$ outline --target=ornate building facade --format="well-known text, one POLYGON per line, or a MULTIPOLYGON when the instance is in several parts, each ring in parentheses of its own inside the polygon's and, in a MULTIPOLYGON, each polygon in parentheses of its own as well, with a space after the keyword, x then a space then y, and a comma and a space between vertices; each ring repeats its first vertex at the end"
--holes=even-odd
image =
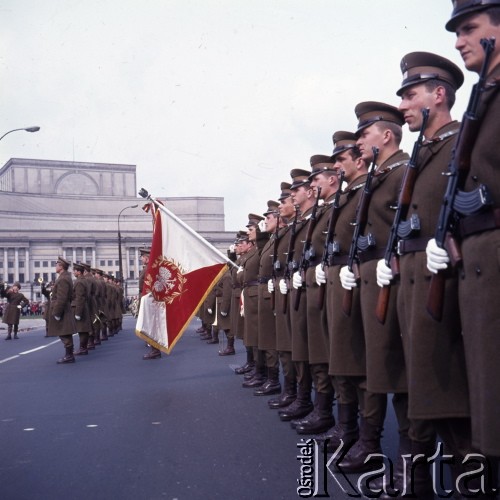
MULTIPOLYGON (((81 261, 119 276, 120 265, 119 260, 118 237, 120 232, 122 247, 122 266, 127 296, 138 294, 137 279, 141 270, 138 247, 150 244, 152 235, 152 216, 143 210, 146 200, 137 196, 136 165, 128 165, 58 161, 11 158, 0 170, 0 280, 10 284, 16 281, 21 283, 23 293, 32 300, 40 300, 39 278, 47 282, 55 279, 55 260, 59 254, 70 261, 81 261)), ((224 231, 224 199, 220 197, 160 198, 171 211, 223 252, 234 241, 234 232, 224 231)))

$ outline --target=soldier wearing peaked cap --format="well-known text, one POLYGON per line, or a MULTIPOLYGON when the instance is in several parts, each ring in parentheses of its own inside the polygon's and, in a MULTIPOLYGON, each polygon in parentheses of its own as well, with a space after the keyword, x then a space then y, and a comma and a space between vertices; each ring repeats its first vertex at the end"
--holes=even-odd
MULTIPOLYGON (((296 311, 295 306, 297 291, 292 285, 292 280, 280 279, 279 284, 279 292, 288 295, 287 313, 290 317, 292 340, 292 359, 295 364, 298 391, 296 400, 290 405, 279 411, 280 419, 284 421, 292 421, 292 427, 302 419, 311 413, 314 408, 311 400, 312 378, 309 363, 307 318, 307 299, 304 293, 296 311)), ((309 177, 312 171, 303 169, 293 169, 290 173, 292 180, 290 189, 293 204, 297 206, 299 211, 299 218, 295 228, 295 238, 292 256, 287 255, 289 262, 288 270, 290 277, 297 271, 306 235, 308 222, 315 203, 315 193, 310 184, 309 177)), ((321 396, 316 400, 319 403, 321 396)))
MULTIPOLYGON (((460 319, 453 311, 457 311, 457 276, 450 273, 446 283, 447 301, 445 318, 440 322, 434 321, 426 311, 427 295, 431 273, 425 269, 425 248, 434 231, 447 181, 442 174, 448 166, 458 130, 459 124, 451 119, 450 111, 455 101, 455 92, 463 82, 462 72, 455 64, 436 54, 425 52, 412 52, 401 59, 402 85, 396 93, 402 97, 399 107, 411 131, 418 133, 425 124, 424 138, 415 166, 418 175, 412 187, 403 188, 412 201, 407 200, 408 209, 402 221, 419 220, 419 228, 401 238, 398 247, 400 273, 397 291, 397 311, 405 352, 407 376, 410 381, 408 414, 411 422, 408 436, 401 435, 397 468, 400 472, 404 465, 402 456, 408 454, 431 457, 435 452, 435 432, 437 431, 453 455, 458 457, 471 451, 467 387, 460 319), (429 111, 428 120, 424 123, 423 108, 429 111)), ((420 496, 432 495, 432 487, 428 467, 421 466, 415 469, 415 493, 420 496)), ((392 271, 382 259, 377 265, 377 280, 379 284, 392 285, 392 271)))
POLYGON ((7 324, 8 332, 7 336, 5 340, 18 339, 18 331, 21 309, 24 305, 29 303, 28 299, 20 292, 21 286, 19 282, 15 282, 11 287, 5 288, 2 283, 0 291, 0 297, 3 297, 7 299, 7 306, 2 317, 2 323, 7 324))
POLYGON ((285 272, 287 252, 289 246, 291 229, 293 222, 295 210, 291 195, 291 182, 281 182, 280 188, 279 204, 278 208, 280 221, 283 227, 279 229, 276 256, 273 249, 273 259, 274 263, 272 277, 268 282, 268 291, 275 294, 275 308, 276 348, 278 352, 284 380, 284 388, 278 397, 268 400, 268 404, 271 409, 278 409, 287 407, 296 400, 297 385, 295 365, 292 360, 292 344, 290 318, 288 311, 284 311, 284 296, 279 292, 278 283, 283 277, 285 272))
POLYGON ((260 256, 263 248, 270 236, 259 228, 259 222, 264 221, 264 217, 256 214, 249 214, 247 224, 249 240, 254 246, 249 250, 245 260, 242 265, 243 269, 243 288, 242 292, 243 298, 244 326, 244 347, 253 349, 253 355, 255 362, 255 372, 252 378, 242 383, 243 387, 248 388, 256 388, 262 386, 266 380, 266 368, 264 352, 258 349, 258 300, 259 274, 260 256))
POLYGON ((324 437, 329 439, 327 451, 334 452, 340 445, 341 438, 347 447, 351 445, 359 438, 358 421, 358 406, 364 417, 370 420, 374 411, 378 408, 378 396, 374 395, 370 398, 366 392, 366 362, 364 337, 358 289, 354 289, 351 316, 346 316, 340 309, 344 294, 339 277, 340 268, 347 263, 348 252, 351 242, 357 205, 366 179, 366 165, 356 145, 356 137, 354 133, 339 130, 333 136, 334 147, 332 158, 335 162, 333 166, 338 171, 343 171, 346 186, 339 199, 338 218, 334 228, 331 252, 327 267, 323 268, 321 263, 315 266, 316 284, 326 286, 324 309, 326 310, 329 336, 329 375, 334 379, 333 383, 337 393, 338 425, 326 433, 324 437))
POLYGON ((88 355, 88 347, 89 333, 92 329, 89 304, 90 298, 90 282, 84 278, 84 266, 79 263, 73 263, 73 273, 76 279, 73 285, 73 298, 71 304, 76 326, 76 331, 78 332, 80 345, 78 350, 73 355, 88 355))
POLYGON ((270 199, 267 203, 267 209, 264 213, 264 217, 265 231, 270 237, 263 247, 261 252, 259 265, 258 286, 258 345, 259 351, 263 352, 265 357, 266 373, 266 379, 263 385, 254 390, 254 395, 259 396, 265 396, 281 393, 281 385, 279 379, 279 361, 278 352, 276 346, 276 328, 274 312, 271 302, 271 294, 268 289, 268 283, 272 276, 273 266, 273 254, 280 223, 281 224, 278 211, 279 203, 270 199))
POLYGON ((468 372, 473 445, 483 453, 498 460, 500 453, 500 426, 498 422, 498 409, 500 405, 500 383, 496 371, 500 340, 497 329, 500 322, 498 303, 490 298, 498 296, 499 272, 497 249, 500 244, 499 218, 500 206, 500 184, 498 170, 500 163, 500 150, 497 144, 500 136, 500 84, 500 0, 455 0, 451 17, 445 28, 456 33, 455 48, 459 51, 467 70, 480 74, 485 58, 485 52, 480 43, 480 39, 496 40, 486 71, 485 84, 479 98, 478 115, 476 122, 478 127, 477 137, 471 146, 470 169, 464 188, 466 192, 476 190, 482 183, 487 189, 493 203, 479 214, 466 216, 461 223, 461 250, 463 263, 459 283, 459 303, 468 372))
POLYGON ((96 280, 92 274, 90 265, 84 263, 80 263, 83 268, 83 274, 88 283, 89 289, 89 297, 88 301, 89 305, 89 312, 91 324, 91 329, 89 333, 89 337, 87 347, 88 350, 94 350, 96 343, 96 338, 95 334, 96 330, 95 323, 99 324, 98 315, 97 290, 97 284, 96 280))
POLYGON ((62 257, 59 256, 56 262, 55 270, 58 275, 54 284, 51 294, 48 327, 48 337, 58 336, 65 347, 65 356, 57 361, 58 364, 65 364, 75 362, 73 340, 72 336, 76 331, 76 327, 75 320, 71 306, 73 295, 73 285, 71 275, 69 271, 70 263, 62 257))
POLYGON ((313 190, 318 201, 323 200, 323 205, 318 207, 314 217, 308 221, 307 231, 310 236, 310 241, 306 241, 300 257, 303 261, 303 270, 296 272, 293 277, 293 285, 295 289, 303 288, 302 294, 306 300, 306 311, 308 342, 308 360, 315 389, 315 411, 296 426, 298 434, 315 434, 322 433, 335 426, 335 421, 332 414, 332 409, 335 393, 328 367, 329 357, 329 332, 327 324, 327 313, 326 308, 320 308, 319 303, 320 288, 315 279, 315 267, 321 260, 328 223, 335 193, 340 189, 337 169, 335 167, 335 161, 331 156, 321 155, 315 155, 310 158, 310 162, 312 170, 309 176, 310 185, 313 190))
MULTIPOLYGON (((357 146, 366 162, 373 162, 373 146, 379 149, 375 172, 371 184, 371 194, 366 223, 361 235, 370 243, 367 248, 357 248, 360 276, 360 295, 362 319, 364 327, 366 350, 367 389, 372 400, 378 399, 378 408, 372 407, 372 414, 368 416, 366 411, 360 430, 360 439, 349 451, 342 462, 342 469, 351 472, 366 470, 373 466, 373 462, 364 463, 368 453, 381 453, 380 441, 385 418, 388 392, 394 394, 392 401, 398 422, 400 434, 407 435, 409 426, 407 414, 407 383, 403 348, 396 310, 396 292, 391 293, 386 322, 382 325, 376 320, 375 313, 379 290, 376 280, 377 261, 384 255, 390 229, 394 216, 394 207, 397 203, 401 182, 409 156, 399 148, 402 137, 403 114, 395 107, 385 103, 371 101, 359 103, 354 109, 358 119, 357 146)), ((358 286, 354 273, 346 266, 339 271, 343 288, 350 289, 358 286)))
MULTIPOLYGON (((242 302, 242 295, 244 284, 244 268, 246 260, 253 254, 254 243, 249 238, 248 231, 239 231, 236 243, 236 249, 238 256, 238 262, 239 266, 232 275, 233 279, 233 302, 231 307, 232 315, 231 327, 235 334, 235 337, 242 340, 244 339, 245 319, 243 315, 244 308, 242 302)), ((235 369, 235 374, 245 374, 249 377, 255 373, 255 361, 253 348, 249 347, 245 347, 246 351, 246 361, 242 366, 235 369)))

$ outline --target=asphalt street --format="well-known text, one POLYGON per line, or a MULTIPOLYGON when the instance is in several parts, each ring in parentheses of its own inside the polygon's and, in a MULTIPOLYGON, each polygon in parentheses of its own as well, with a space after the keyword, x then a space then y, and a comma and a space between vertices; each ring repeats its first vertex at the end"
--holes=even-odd
MULTIPOLYGON (((195 331, 200 322, 194 321, 170 355, 157 360, 144 361, 141 356, 148 351, 145 344, 134 335, 135 320, 129 316, 124 318, 124 330, 72 365, 58 365, 55 361, 64 354, 59 339, 45 338, 40 320, 32 330, 20 333, 20 340, 5 341, 5 330, 0 333, 0 495, 1 500, 116 499, 147 499, 190 500, 205 499, 270 500, 299 498, 297 490, 302 464, 297 458, 302 438, 286 423, 280 421, 276 411, 267 408, 267 397, 253 397, 252 390, 241 388, 243 378, 234 374, 234 368, 245 362, 244 348, 238 340, 236 356, 221 357, 217 355, 218 345, 206 345, 195 331)), ((397 437, 392 410, 389 410, 383 445, 387 455, 394 455, 397 437)), ((330 498, 347 498, 333 476, 326 475, 326 491, 330 498)))

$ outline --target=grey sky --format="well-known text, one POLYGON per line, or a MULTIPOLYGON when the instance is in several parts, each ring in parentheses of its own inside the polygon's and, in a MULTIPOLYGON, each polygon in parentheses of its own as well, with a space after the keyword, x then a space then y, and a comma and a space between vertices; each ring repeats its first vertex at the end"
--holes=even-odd
MULTIPOLYGON (((41 131, 35 134, 16 132, 0 142, 0 165, 12 157, 137 164, 138 188, 144 187, 156 196, 224 196, 227 231, 244 226, 248 212, 264 212, 267 200, 278 197, 280 181, 288 180, 291 168, 308 167, 312 154, 331 154, 333 131, 355 129, 354 105, 367 99, 399 104, 395 91, 402 80, 398 62, 405 53, 420 50, 436 52, 463 66, 454 46, 454 36, 443 29, 452 9, 451 0, 0 0, 1 78, 2 111, 0 115, 0 135, 13 128, 39 124, 41 131)), ((454 111, 455 118, 462 117, 475 76, 467 74, 454 111)), ((410 151, 415 137, 405 129, 404 148, 410 151)))

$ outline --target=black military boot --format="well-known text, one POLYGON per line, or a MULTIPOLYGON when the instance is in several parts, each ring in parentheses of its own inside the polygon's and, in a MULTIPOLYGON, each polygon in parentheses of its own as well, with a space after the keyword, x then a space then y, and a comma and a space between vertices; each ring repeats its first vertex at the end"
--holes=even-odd
POLYGON ((65 356, 57 361, 57 364, 63 364, 74 363, 75 359, 73 353, 73 347, 66 347, 65 350, 65 356))
POLYGON ((260 364, 255 364, 255 373, 253 377, 247 380, 242 383, 242 387, 247 388, 254 388, 261 387, 266 381, 265 370, 265 366, 260 364))
POLYGON ((95 350, 94 336, 93 335, 89 335, 89 337, 87 347, 88 350, 95 350))
POLYGON ((212 330, 212 335, 211 339, 206 342, 208 344, 218 344, 219 342, 219 330, 215 327, 213 327, 212 330))
POLYGON ((382 454, 381 444, 380 443, 381 439, 382 427, 373 425, 367 422, 362 417, 360 428, 360 437, 347 453, 340 463, 336 463, 337 468, 341 469, 346 473, 353 473, 364 472, 372 470, 379 465, 382 459, 372 459, 365 462, 366 457, 371 454, 382 454))
POLYGON ((316 439, 326 442, 327 452, 334 453, 340 446, 340 440, 342 440, 345 447, 349 447, 357 441, 359 437, 358 414, 358 403, 351 403, 347 404, 338 404, 338 424, 333 427, 321 435, 316 439))
POLYGON ((271 368, 267 368, 268 376, 267 374, 267 379, 264 384, 260 387, 254 390, 254 396, 266 396, 281 393, 281 385, 279 379, 279 369, 275 367, 271 368))
POLYGON ((14 337, 12 338, 16 339, 19 339, 18 334, 18 325, 14 325, 14 330, 13 328, 14 333, 14 337))
POLYGON ((151 346, 151 350, 147 354, 143 355, 143 360, 150 360, 157 359, 161 358, 161 352, 159 349, 152 347, 151 346))
POLYGON ((254 368, 255 364, 255 362, 253 352, 253 348, 246 347, 247 360, 246 363, 240 367, 235 369, 235 374, 244 374, 250 371, 254 368))
POLYGON ((234 342, 234 337, 228 337, 226 332, 227 340, 227 347, 224 349, 219 351, 219 356, 235 355, 234 342))
POLYGON ((88 334, 86 333, 79 333, 79 337, 80 343, 79 349, 74 353, 75 357, 77 355, 88 355, 88 334))
POLYGON ((310 387, 301 387, 299 384, 297 397, 295 401, 288 406, 284 408, 278 412, 281 421, 290 421, 303 418, 313 411, 314 407, 311 400, 310 393, 310 387))
POLYGON ((382 491, 381 496, 377 496, 379 499, 388 500, 398 497, 404 494, 408 479, 404 472, 410 472, 410 464, 411 460, 410 456, 412 451, 411 441, 407 434, 400 434, 398 452, 396 457, 397 463, 391 478, 387 475, 382 476, 378 476, 374 479, 360 485, 362 493, 367 496, 372 497, 382 491), (407 455, 406 459, 403 455, 407 455), (405 459, 406 461, 406 468, 405 465, 405 459))
POLYGON ((316 392, 316 412, 314 416, 311 415, 295 427, 298 434, 315 434, 324 432, 334 425, 335 425, 335 420, 332 413, 333 397, 333 393, 330 394, 326 393, 320 393, 316 392))
POLYGON ((12 335, 12 325, 8 325, 8 332, 7 336, 5 340, 11 340, 12 338, 11 333, 12 335))
POLYGON ((278 409, 287 407, 295 401, 297 397, 297 386, 295 378, 292 381, 289 377, 284 379, 284 389, 278 398, 273 398, 268 401, 268 406, 272 409, 278 409))

